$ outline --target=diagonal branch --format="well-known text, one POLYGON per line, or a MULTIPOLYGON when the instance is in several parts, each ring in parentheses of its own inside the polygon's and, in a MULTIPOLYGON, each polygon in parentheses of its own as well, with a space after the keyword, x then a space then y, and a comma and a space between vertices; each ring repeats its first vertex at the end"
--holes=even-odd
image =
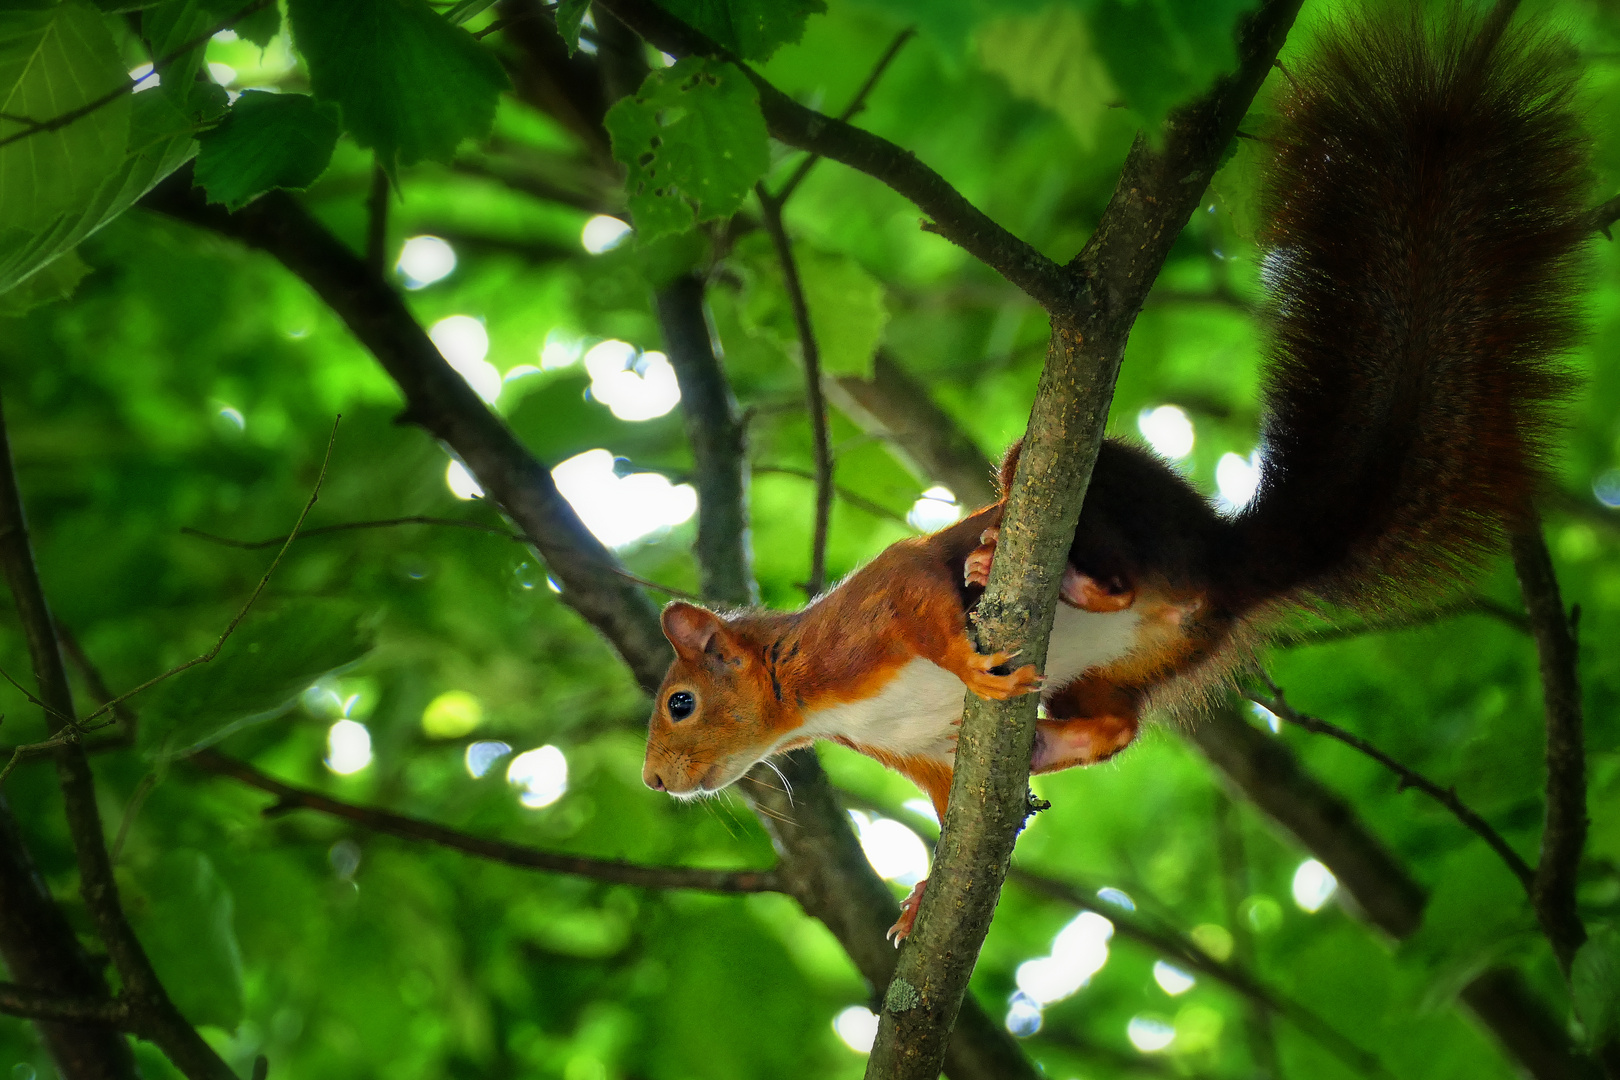
MULTIPOLYGON (((672 655, 661 633, 656 610, 638 590, 626 587, 616 560, 582 525, 544 470, 442 358, 396 294, 383 282, 367 276, 362 262, 282 192, 272 192, 232 215, 205 204, 185 187, 190 177, 180 173, 143 200, 147 207, 267 250, 320 294, 397 382, 407 401, 406 416, 449 445, 484 488, 529 537, 563 585, 562 598, 584 616, 617 649, 644 689, 656 688, 672 655)), ((780 872, 790 892, 809 914, 825 922, 873 985, 886 985, 895 960, 882 934, 898 913, 894 900, 870 869, 845 819, 835 807, 813 755, 801 751, 783 758, 783 772, 794 785, 791 794, 772 795, 765 814, 782 857, 780 872)), ((964 1009, 945 1062, 953 1080, 1036 1080, 1036 1073, 1003 1027, 978 1009, 964 1009)))
POLYGON ((1578 656, 1574 620, 1565 613, 1556 574, 1543 538, 1539 519, 1533 519, 1511 535, 1512 553, 1537 648, 1546 714, 1546 808, 1541 850, 1531 892, 1536 913, 1565 975, 1587 935, 1576 906, 1577 874, 1588 827, 1582 706, 1577 670, 1578 656))
POLYGON ((1399 789, 1414 788, 1421 791, 1449 810, 1463 825, 1482 839, 1495 851, 1528 892, 1533 895, 1534 872, 1526 862, 1489 823, 1460 800, 1454 787, 1445 789, 1425 776, 1403 765, 1364 739, 1327 721, 1298 711, 1286 701, 1284 694, 1268 677, 1261 674, 1271 691, 1271 696, 1250 693, 1248 698, 1284 720, 1310 732, 1326 735, 1356 750, 1382 765, 1399 777, 1399 789))
MULTIPOLYGON (((69 830, 78 861, 81 895, 91 920, 118 973, 129 1007, 140 1015, 142 1030, 190 1080, 236 1080, 231 1070, 174 1007, 125 917, 108 856, 89 763, 76 740, 69 740, 57 753, 58 773, 69 830)), ((54 734, 64 726, 58 717, 73 715, 73 702, 53 622, 35 566, 3 416, 0 414, 0 565, 12 593, 42 698, 50 708, 46 719, 54 734)))
POLYGON ((230 778, 278 797, 264 812, 268 815, 305 809, 346 820, 369 830, 413 841, 423 841, 490 861, 527 869, 568 874, 602 881, 648 888, 691 889, 721 893, 744 893, 785 891, 777 870, 730 871, 668 866, 653 866, 562 854, 488 838, 385 810, 359 806, 277 780, 249 764, 207 748, 186 759, 203 771, 230 778))
MULTIPOLYGON (((1239 71, 1218 81, 1208 94, 1171 114, 1160 150, 1139 135, 1097 230, 1071 266, 1088 282, 1086 299, 1052 307, 1052 334, 1016 474, 1005 508, 995 563, 974 617, 980 652, 1013 654, 1043 667, 1060 580, 1100 444, 1125 344, 1135 316, 1268 71, 1297 13, 1300 0, 1268 0, 1238 24, 1239 71)), ((899 968, 888 995, 867 1072, 869 1079, 932 1080, 991 918, 1016 837, 1028 813, 1027 783, 1037 708, 1034 696, 989 703, 969 693, 961 725, 951 793, 931 883, 922 898, 916 931, 902 948, 899 968)))
POLYGON ((812 598, 820 594, 827 583, 825 560, 833 492, 833 464, 829 440, 827 409, 822 386, 819 347, 791 243, 783 226, 781 201, 759 184, 756 188, 763 225, 772 242, 779 260, 799 339, 806 380, 806 398, 812 426, 816 488, 811 566, 806 592, 812 598))
POLYGON ((570 504, 559 494, 548 470, 530 454, 442 356, 396 292, 366 268, 364 262, 283 192, 271 192, 234 214, 207 204, 191 187, 190 170, 180 170, 143 199, 142 205, 266 251, 311 286, 390 374, 406 400, 404 420, 417 424, 450 447, 531 541, 562 588, 563 599, 581 613, 624 657, 641 687, 656 688, 672 656, 660 630, 656 607, 634 583, 624 580, 617 560, 587 529, 570 504))
MULTIPOLYGON (((872 70, 847 107, 840 113, 838 120, 846 124, 864 109, 866 101, 889 66, 909 40, 916 35, 915 27, 908 26, 899 32, 876 63, 872 70)), ((822 159, 820 154, 810 153, 798 166, 790 177, 775 194, 774 198, 778 205, 785 205, 816 165, 822 159)))
POLYGON ((933 222, 934 230, 990 266, 1050 310, 1067 308, 1082 291, 1081 283, 1057 263, 998 225, 911 153, 882 138, 800 105, 708 38, 665 11, 652 0, 597 0, 597 7, 611 12, 661 51, 680 57, 698 55, 736 62, 757 89, 769 134, 788 145, 840 162, 876 178, 916 204, 933 222))
POLYGON ((126 1030, 132 1020, 126 1003, 111 998, 74 996, 40 990, 11 983, 0 983, 0 1013, 32 1019, 79 1025, 96 1025, 126 1030))

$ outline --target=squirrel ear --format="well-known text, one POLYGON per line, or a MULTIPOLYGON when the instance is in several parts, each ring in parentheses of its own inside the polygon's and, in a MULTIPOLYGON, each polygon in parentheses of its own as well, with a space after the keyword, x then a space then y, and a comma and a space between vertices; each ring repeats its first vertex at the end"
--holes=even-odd
POLYGON ((696 657, 712 649, 724 625, 720 617, 700 606, 678 601, 667 605, 662 614, 662 625, 664 634, 682 657, 696 657))

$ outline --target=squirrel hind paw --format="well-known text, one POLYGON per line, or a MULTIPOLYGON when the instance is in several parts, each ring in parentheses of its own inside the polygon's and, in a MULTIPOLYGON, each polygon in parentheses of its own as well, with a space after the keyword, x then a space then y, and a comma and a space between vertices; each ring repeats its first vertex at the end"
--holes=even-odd
POLYGON ((920 901, 927 883, 927 879, 923 879, 916 884, 908 895, 901 903, 901 913, 898 919, 889 929, 885 939, 892 941, 896 949, 913 931, 920 905, 920 901))
POLYGON ((989 527, 982 532, 980 546, 967 556, 964 566, 964 583, 970 586, 986 586, 994 557, 999 535, 999 527, 989 527))

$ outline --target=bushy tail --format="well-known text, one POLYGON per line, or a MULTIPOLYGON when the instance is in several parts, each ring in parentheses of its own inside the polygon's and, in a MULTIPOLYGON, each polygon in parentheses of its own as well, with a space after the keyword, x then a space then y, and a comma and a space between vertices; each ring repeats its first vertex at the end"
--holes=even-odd
POLYGON ((1263 472, 1256 500, 1234 523, 1232 601, 1242 604, 1286 596, 1374 607, 1452 580, 1497 545, 1502 529, 1525 515, 1542 471, 1551 408, 1565 386, 1556 362, 1573 341, 1578 249, 1590 230, 1586 146, 1573 106, 1572 50, 1567 43, 1452 12, 1437 24, 1412 5, 1339 26, 1297 67, 1291 65, 1263 188, 1269 328, 1263 472))

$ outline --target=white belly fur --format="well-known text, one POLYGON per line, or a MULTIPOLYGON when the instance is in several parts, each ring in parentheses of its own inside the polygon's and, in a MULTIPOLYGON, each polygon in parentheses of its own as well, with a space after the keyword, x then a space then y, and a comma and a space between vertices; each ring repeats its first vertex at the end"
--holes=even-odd
MULTIPOLYGON (((807 714, 803 727, 791 733, 793 738, 838 736, 902 756, 922 756, 949 761, 954 755, 954 726, 962 715, 965 685, 951 673, 920 657, 904 665, 877 695, 864 700, 830 707, 807 714)), ((1120 659, 1131 649, 1141 617, 1133 610, 1105 613, 1087 612, 1059 603, 1047 655, 1047 694, 1054 693, 1088 669, 1120 659)))

